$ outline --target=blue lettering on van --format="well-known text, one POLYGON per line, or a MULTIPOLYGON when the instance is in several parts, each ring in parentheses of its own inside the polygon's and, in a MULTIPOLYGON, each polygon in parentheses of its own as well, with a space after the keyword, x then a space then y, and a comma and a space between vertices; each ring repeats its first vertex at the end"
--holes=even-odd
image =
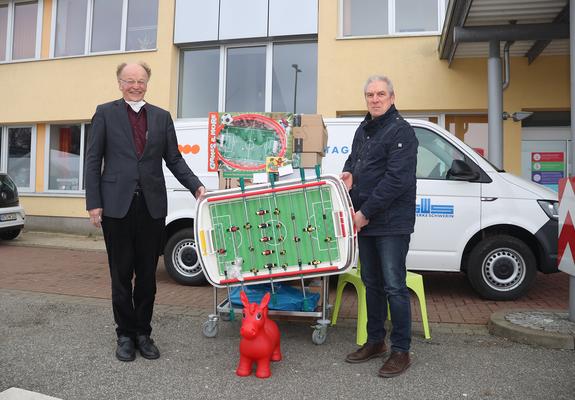
POLYGON ((454 206, 446 204, 431 204, 431 198, 421 198, 419 204, 416 204, 416 216, 424 217, 445 218, 454 218, 454 206))
POLYGON ((331 154, 348 154, 350 150, 349 146, 326 146, 324 150, 324 151, 326 155, 331 154))

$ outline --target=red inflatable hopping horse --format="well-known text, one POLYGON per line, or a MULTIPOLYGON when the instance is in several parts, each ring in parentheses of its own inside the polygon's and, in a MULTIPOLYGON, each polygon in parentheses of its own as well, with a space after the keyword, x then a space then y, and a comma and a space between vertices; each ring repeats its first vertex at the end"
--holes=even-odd
POLYGON ((259 378, 267 378, 271 376, 270 365, 270 361, 280 361, 282 357, 280 349, 280 333, 277 324, 273 321, 267 318, 268 310, 268 304, 270 300, 270 293, 266 293, 262 299, 261 304, 254 303, 250 303, 244 291, 240 291, 241 302, 244 306, 242 325, 240 331, 241 338, 240 343, 240 359, 236 374, 239 376, 249 376, 252 372, 252 364, 256 362, 256 376, 259 378))

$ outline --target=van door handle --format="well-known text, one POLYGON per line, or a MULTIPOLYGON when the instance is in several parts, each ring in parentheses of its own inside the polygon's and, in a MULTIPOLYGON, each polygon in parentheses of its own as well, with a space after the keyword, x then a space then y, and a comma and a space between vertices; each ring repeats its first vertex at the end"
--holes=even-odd
POLYGON ((498 199, 497 197, 481 197, 481 201, 490 202, 494 201, 498 199))

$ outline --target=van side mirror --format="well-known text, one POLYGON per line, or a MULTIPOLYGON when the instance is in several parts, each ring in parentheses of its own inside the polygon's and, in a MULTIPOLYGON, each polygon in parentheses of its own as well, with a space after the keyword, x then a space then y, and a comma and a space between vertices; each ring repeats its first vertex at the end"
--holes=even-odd
POLYGON ((462 160, 455 159, 452 163, 451 167, 447 172, 446 177, 448 180, 471 181, 479 179, 480 175, 478 172, 472 170, 470 166, 462 160))

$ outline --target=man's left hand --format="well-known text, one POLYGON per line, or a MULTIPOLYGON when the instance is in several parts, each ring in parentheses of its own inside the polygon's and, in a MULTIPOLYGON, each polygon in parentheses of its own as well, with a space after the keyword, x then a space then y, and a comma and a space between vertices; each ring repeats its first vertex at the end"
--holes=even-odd
POLYGON ((361 211, 358 211, 358 212, 354 214, 354 225, 356 226, 357 232, 361 231, 361 229, 365 226, 369 224, 369 219, 366 218, 361 211))

